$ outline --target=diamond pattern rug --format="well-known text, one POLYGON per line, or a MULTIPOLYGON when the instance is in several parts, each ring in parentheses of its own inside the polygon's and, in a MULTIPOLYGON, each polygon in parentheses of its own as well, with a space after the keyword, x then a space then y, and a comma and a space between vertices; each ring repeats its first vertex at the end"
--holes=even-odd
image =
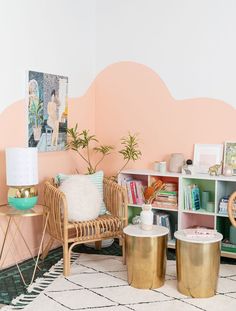
MULTIPOLYGON (((49 311, 82 310, 113 311, 126 311, 130 310, 145 311, 164 311, 168 310, 183 311, 195 311, 199 310, 212 311, 221 311, 226 307, 228 311, 235 310, 236 304, 236 266, 225 264, 220 266, 220 275, 218 285, 217 295, 210 298, 204 298, 198 299, 185 296, 178 292, 176 288, 176 272, 175 261, 167 260, 166 280, 164 286, 157 289, 149 290, 143 290, 134 288, 128 285, 126 267, 122 263, 122 258, 117 256, 89 254, 75 254, 70 276, 65 278, 60 274, 62 261, 54 267, 51 273, 51 280, 39 279, 37 283, 32 288, 32 292, 27 295, 15 300, 16 308, 19 309, 19 305, 29 304, 22 310, 27 311, 38 311, 45 310, 49 311), (27 299, 33 300, 28 304, 27 299)), ((2 310, 15 310, 14 307, 7 306, 2 310)))
MULTIPOLYGON (((16 297, 27 292, 27 288, 26 288, 21 280, 19 273, 16 266, 11 267, 0 271, 0 303, 4 304, 8 304, 16 297)), ((101 248, 100 250, 96 250, 83 244, 75 246, 73 249, 74 252, 82 253, 111 255, 120 256, 122 255, 121 246, 120 248, 118 240, 115 240, 113 244, 106 248, 101 248)), ((63 257, 63 252, 61 247, 50 251, 48 255, 45 260, 39 262, 40 270, 36 270, 36 277, 42 277, 45 272, 46 272, 56 263, 63 257)), ((31 259, 29 259, 20 264, 20 267, 27 283, 29 283, 34 269, 34 261, 31 259)), ((175 255, 169 255, 172 257, 175 255)))

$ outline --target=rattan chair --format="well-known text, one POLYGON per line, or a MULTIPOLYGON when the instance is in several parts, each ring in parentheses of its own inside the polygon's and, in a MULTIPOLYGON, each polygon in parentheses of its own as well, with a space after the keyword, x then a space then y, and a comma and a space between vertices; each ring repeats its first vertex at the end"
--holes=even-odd
POLYGON ((236 191, 234 192, 230 195, 227 207, 229 219, 230 219, 231 223, 235 228, 236 226, 236 222, 235 217, 236 219, 235 215, 236 211, 235 203, 236 197, 236 191))
POLYGON ((99 217, 93 220, 80 222, 72 222, 68 221, 68 214, 66 197, 63 192, 58 189, 52 180, 45 182, 44 194, 45 206, 45 215, 49 214, 47 229, 50 238, 42 254, 41 258, 43 259, 47 256, 48 252, 51 248, 54 241, 59 241, 63 247, 63 272, 64 276, 68 276, 70 273, 70 261, 72 248, 76 245, 83 243, 94 242, 101 245, 101 240, 112 238, 119 238, 120 244, 122 245, 123 259, 125 263, 125 253, 123 229, 127 224, 127 197, 125 189, 114 181, 104 178, 103 187, 105 205, 110 213, 99 217))

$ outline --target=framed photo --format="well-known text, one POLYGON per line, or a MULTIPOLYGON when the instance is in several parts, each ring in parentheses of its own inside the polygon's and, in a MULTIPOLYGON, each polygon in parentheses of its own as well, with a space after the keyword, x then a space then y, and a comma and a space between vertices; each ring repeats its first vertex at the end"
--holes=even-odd
POLYGON ((67 138, 68 92, 68 77, 40 72, 30 71, 27 74, 27 90, 28 96, 27 100, 28 108, 28 147, 37 147, 39 152, 56 151, 65 150, 67 138))
POLYGON ((210 167, 216 164, 220 164, 222 162, 223 158, 223 144, 195 144, 194 147, 194 159, 193 163, 194 165, 194 169, 196 173, 200 173, 207 174, 210 167))
POLYGON ((236 142, 225 142, 224 153, 224 168, 228 167, 232 169, 233 171, 233 175, 236 175, 236 142))

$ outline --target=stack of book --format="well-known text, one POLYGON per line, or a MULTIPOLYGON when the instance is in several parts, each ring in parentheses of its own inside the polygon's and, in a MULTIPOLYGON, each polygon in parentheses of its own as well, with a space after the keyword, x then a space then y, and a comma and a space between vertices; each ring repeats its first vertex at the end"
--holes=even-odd
POLYGON ((154 219, 153 223, 157 225, 163 226, 168 228, 169 230, 168 236, 168 240, 171 240, 172 238, 172 232, 170 222, 170 215, 166 213, 159 212, 155 210, 154 212, 153 210, 154 214, 154 219))
POLYGON ((195 184, 189 184, 191 185, 187 185, 184 190, 184 208, 187 210, 197 210, 201 208, 200 199, 200 191, 197 185, 195 184))
POLYGON ((165 187, 157 192, 155 196, 155 199, 153 203, 153 207, 162 208, 164 208, 177 209, 178 197, 177 185, 174 183, 165 183, 165 187))
MULTIPOLYGON (((224 196, 220 199, 218 213, 220 214, 224 214, 224 215, 228 214, 227 208, 228 204, 229 196, 224 196)), ((236 202, 234 202, 234 207, 236 210, 236 202)), ((235 214, 236 216, 236 213, 235 214)))
POLYGON ((231 243, 230 242, 230 241, 226 238, 222 240, 221 247, 222 251, 225 251, 232 252, 236 253, 236 245, 231 243))
POLYGON ((143 192, 144 192, 144 188, 141 180, 126 180, 125 182, 124 180, 122 184, 125 188, 126 187, 128 199, 128 203, 130 204, 134 204, 141 205, 145 203, 143 192))
POLYGON ((156 197, 153 203, 153 206, 159 208, 166 208, 177 209, 177 191, 171 191, 161 190, 157 192, 156 197))

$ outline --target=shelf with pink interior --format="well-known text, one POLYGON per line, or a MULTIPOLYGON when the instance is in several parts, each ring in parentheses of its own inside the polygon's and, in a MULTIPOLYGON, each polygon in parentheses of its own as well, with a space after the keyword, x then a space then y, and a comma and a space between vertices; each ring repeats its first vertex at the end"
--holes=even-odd
POLYGON ((178 190, 179 184, 178 175, 175 174, 159 175, 155 171, 149 170, 124 170, 119 176, 119 183, 126 188, 129 202, 128 207, 128 220, 130 224, 140 215, 142 204, 147 203, 152 204, 152 210, 154 214, 153 223, 166 226, 170 230, 169 236, 168 247, 173 248, 175 247, 175 242, 173 239, 174 233, 178 228, 178 190))
POLYGON ((221 255, 227 257, 236 258, 236 246, 230 242, 230 223, 227 211, 227 200, 231 194, 236 190, 236 180, 235 176, 230 177, 220 176, 211 176, 204 174, 201 176, 184 176, 180 179, 181 195, 181 202, 180 204, 181 208, 179 212, 179 228, 181 229, 198 227, 216 230, 224 235, 223 236, 221 255))
POLYGON ((145 189, 149 186, 150 182, 150 178, 149 174, 145 171, 132 171, 126 170, 128 171, 123 171, 119 174, 118 179, 118 183, 123 186, 126 190, 127 191, 128 203, 128 222, 132 224, 132 221, 135 216, 139 216, 142 209, 142 205, 145 203, 144 196, 143 194, 145 189))

